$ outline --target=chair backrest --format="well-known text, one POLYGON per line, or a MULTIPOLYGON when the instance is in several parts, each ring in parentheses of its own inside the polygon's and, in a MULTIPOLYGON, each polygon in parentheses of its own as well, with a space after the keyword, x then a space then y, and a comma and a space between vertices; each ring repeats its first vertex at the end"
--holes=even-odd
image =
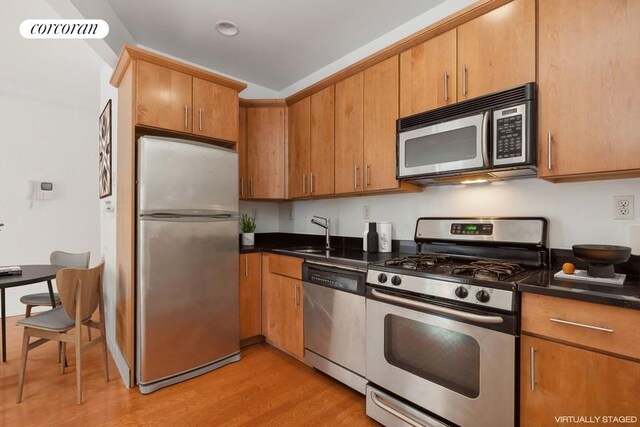
POLYGON ((59 251, 55 251, 50 254, 50 264, 55 265, 59 265, 64 267, 75 268, 81 268, 86 269, 89 265, 90 256, 91 252, 77 253, 78 254, 59 251))
POLYGON ((55 265, 59 265, 64 267, 73 268, 81 268, 86 269, 89 265, 90 256, 91 252, 77 253, 78 254, 59 251, 55 251, 50 254, 50 264, 55 265))
POLYGON ((104 268, 104 261, 101 264, 93 268, 87 269, 82 269, 66 268, 59 270, 56 276, 56 281, 63 308, 66 313, 71 319, 75 319, 77 305, 79 305, 81 320, 86 319, 94 313, 101 299, 102 285, 102 280, 104 268))

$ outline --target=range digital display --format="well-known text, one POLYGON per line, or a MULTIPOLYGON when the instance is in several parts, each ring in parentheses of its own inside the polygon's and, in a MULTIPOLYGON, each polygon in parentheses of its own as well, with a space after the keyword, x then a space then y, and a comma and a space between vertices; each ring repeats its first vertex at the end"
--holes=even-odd
POLYGON ((456 235, 481 235, 488 236, 493 234, 493 224, 464 223, 453 223, 450 230, 451 234, 456 235))

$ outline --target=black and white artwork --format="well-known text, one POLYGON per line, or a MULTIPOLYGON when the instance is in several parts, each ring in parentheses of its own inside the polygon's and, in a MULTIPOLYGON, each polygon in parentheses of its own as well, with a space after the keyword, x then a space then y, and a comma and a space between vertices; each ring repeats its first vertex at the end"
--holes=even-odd
POLYGON ((100 199, 112 195, 112 149, 111 126, 111 100, 109 100, 99 118, 99 193, 100 199))

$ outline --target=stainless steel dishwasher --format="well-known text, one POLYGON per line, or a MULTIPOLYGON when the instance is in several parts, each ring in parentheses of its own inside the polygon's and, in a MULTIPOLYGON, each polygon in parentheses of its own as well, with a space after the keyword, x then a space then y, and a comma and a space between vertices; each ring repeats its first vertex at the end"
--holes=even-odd
POLYGON ((313 367, 329 375, 365 395, 366 382, 365 375, 366 352, 365 339, 366 306, 365 299, 366 268, 347 267, 331 264, 308 261, 303 263, 305 358, 313 367))

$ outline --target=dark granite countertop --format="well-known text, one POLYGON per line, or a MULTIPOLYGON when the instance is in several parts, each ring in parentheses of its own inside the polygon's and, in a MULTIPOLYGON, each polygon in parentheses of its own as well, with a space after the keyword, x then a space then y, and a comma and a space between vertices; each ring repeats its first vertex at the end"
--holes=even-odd
POLYGON ((383 261, 397 256, 401 253, 415 253, 415 247, 413 242, 393 241, 391 253, 370 253, 362 251, 362 238, 331 236, 331 246, 336 248, 328 256, 324 253, 303 253, 290 250, 291 248, 304 246, 323 247, 326 239, 321 235, 312 235, 289 233, 261 233, 256 235, 255 246, 240 246, 240 253, 270 252, 317 261, 364 268, 371 263, 383 261))
POLYGON ((383 253, 371 253, 365 252, 360 249, 338 248, 327 255, 326 253, 301 253, 282 248, 284 249, 272 249, 271 252, 305 258, 305 260, 332 263, 349 266, 365 268, 371 263, 383 261, 399 256, 399 252, 383 253))
POLYGON ((626 263, 616 266, 616 272, 627 274, 626 280, 622 286, 570 280, 561 280, 554 278, 554 274, 560 270, 563 262, 573 262, 578 269, 585 269, 586 265, 573 257, 571 250, 559 250, 552 250, 551 261, 552 267, 527 278, 518 284, 518 290, 522 292, 528 292, 595 303, 611 305, 640 310, 640 257, 634 256, 626 263))

